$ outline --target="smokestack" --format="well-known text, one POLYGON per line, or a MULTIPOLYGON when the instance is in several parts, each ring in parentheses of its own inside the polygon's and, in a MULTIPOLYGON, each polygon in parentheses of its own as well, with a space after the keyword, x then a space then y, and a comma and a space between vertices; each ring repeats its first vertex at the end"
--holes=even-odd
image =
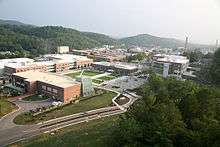
POLYGON ((218 49, 218 40, 216 40, 216 49, 218 49))
POLYGON ((186 37, 185 46, 185 51, 189 50, 188 49, 188 45, 189 39, 190 38, 186 37))

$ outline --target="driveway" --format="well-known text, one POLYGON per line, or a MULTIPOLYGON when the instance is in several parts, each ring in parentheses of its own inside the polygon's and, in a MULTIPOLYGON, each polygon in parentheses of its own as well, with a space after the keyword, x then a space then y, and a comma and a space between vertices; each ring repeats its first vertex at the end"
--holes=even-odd
POLYGON ((51 105, 52 101, 51 100, 35 102, 28 102, 17 99, 10 99, 8 100, 16 104, 19 108, 18 110, 9 114, 5 116, 0 119, 0 132, 5 129, 7 129, 12 128, 16 126, 13 122, 13 119, 18 115, 24 112, 38 108, 46 107, 51 105))

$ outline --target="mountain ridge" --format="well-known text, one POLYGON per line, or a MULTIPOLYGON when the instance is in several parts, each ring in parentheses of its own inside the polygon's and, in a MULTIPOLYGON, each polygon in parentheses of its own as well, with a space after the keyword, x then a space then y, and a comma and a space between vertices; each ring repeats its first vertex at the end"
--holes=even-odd
MULTIPOLYGON (((178 40, 179 39, 167 38, 159 37, 147 34, 142 34, 134 36, 122 38, 120 39, 116 39, 104 34, 91 32, 84 32, 76 30, 71 28, 67 28, 60 26, 46 26, 40 27, 26 24, 16 21, 5 20, 0 20, 0 50, 3 51, 9 50, 10 51, 18 51, 23 50, 32 52, 35 54, 51 53, 55 52, 57 46, 64 45, 70 46, 70 48, 79 49, 85 49, 97 47, 100 47, 104 45, 112 45, 118 47, 123 47, 121 46, 129 47, 136 46, 145 47, 149 47, 160 46, 163 48, 171 48, 184 47, 184 41, 178 40)), ((189 46, 194 48, 203 47, 208 47, 208 45, 189 44, 189 46)))

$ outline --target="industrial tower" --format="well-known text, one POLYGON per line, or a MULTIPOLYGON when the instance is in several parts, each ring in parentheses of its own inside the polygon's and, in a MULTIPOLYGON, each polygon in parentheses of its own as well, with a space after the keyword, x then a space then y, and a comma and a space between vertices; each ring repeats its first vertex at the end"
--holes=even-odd
POLYGON ((216 50, 217 50, 219 46, 218 45, 218 40, 216 40, 216 50))

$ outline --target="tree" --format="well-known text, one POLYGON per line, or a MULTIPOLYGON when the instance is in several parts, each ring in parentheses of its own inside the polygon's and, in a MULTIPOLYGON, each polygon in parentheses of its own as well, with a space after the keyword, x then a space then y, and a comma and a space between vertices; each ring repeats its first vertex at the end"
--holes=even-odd
POLYGON ((203 56, 202 52, 198 51, 193 51, 191 52, 187 55, 190 60, 190 62, 197 62, 201 60, 204 55, 203 56))
POLYGON ((210 74, 212 83, 217 86, 220 87, 220 47, 215 53, 213 59, 212 66, 211 64, 210 74))
POLYGON ((131 62, 136 60, 140 61, 146 58, 146 54, 144 53, 137 53, 136 55, 130 56, 129 56, 127 60, 129 61, 127 62, 131 62))

